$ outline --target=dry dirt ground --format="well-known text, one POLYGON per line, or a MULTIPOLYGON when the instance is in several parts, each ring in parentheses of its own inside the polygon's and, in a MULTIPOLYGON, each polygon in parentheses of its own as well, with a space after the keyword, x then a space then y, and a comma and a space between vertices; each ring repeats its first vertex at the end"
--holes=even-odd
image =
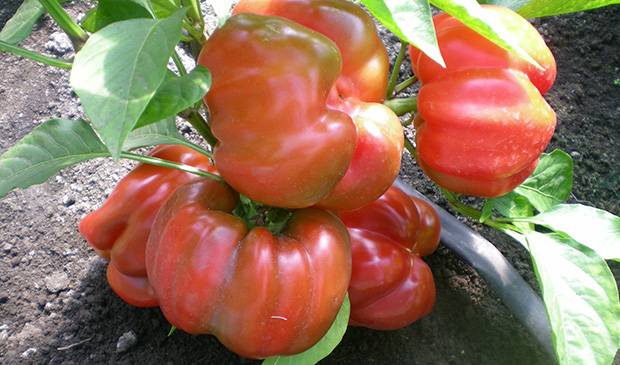
MULTIPOLYGON (((116 164, 108 160, 96 160, 64 171, 47 183, 10 194, 0 202, 0 364, 158 363, 169 364, 198 363, 231 364, 252 362, 230 353, 211 336, 192 336, 179 331, 167 338, 169 326, 158 309, 137 309, 125 304, 109 288, 105 279, 105 262, 92 251, 78 233, 77 225, 81 217, 98 207, 114 185, 131 167, 130 163, 116 164)), ((573 200, 607 209, 617 216, 620 212, 620 6, 596 11, 540 20, 536 23, 556 57, 559 71, 558 80, 546 98, 557 112, 559 124, 549 149, 561 148, 571 153, 575 161, 576 173, 573 200)), ((434 313, 409 327, 394 332, 380 332, 351 327, 340 345, 324 364, 548 364, 552 362, 477 274, 444 247, 427 260, 434 271, 438 290, 437 304, 434 313)), ((51 117, 78 118, 81 114, 79 103, 68 86, 68 73, 0 53, 0 152, 4 151, 38 124, 51 117)), ((23 46, 57 56, 70 56, 55 26, 46 16, 23 46)), ((498 246, 530 284, 535 282, 527 254, 503 236, 468 222, 498 246)), ((436 191, 407 155, 400 175, 419 190, 443 204, 436 191)), ((20 1, 4 0, 0 10, 0 28, 20 1)), ((72 2, 67 6, 74 15, 84 13, 86 5, 72 2)), ((397 47, 390 35, 384 35, 393 56, 397 47)), ((403 78, 408 75, 408 65, 403 65, 403 78)))

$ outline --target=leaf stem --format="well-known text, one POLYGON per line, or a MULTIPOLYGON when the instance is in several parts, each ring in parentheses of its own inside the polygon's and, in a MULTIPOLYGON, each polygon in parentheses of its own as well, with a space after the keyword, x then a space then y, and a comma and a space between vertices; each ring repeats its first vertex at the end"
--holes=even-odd
POLYGON ((185 118, 198 132, 207 142, 211 147, 215 147, 218 141, 216 137, 214 136, 208 123, 198 111, 192 110, 185 118))
POLYGON ((177 51, 176 50, 172 53, 172 57, 173 61, 179 72, 180 76, 184 76, 187 75, 187 71, 177 51))
POLYGON ((416 76, 411 76, 411 77, 396 85, 395 90, 394 88, 394 93, 397 94, 401 92, 413 84, 418 80, 416 76))
POLYGON ((394 111, 395 115, 401 116, 407 113, 417 112, 417 97, 410 97, 406 98, 395 98, 385 101, 384 104, 394 111))
POLYGON ((192 20, 194 24, 199 24, 201 29, 204 29, 204 20, 201 12, 199 0, 182 0, 182 5, 189 8, 188 13, 188 17, 192 20))
POLYGON ((400 67, 404 58, 407 45, 405 42, 401 42, 401 46, 399 50, 398 54, 394 63, 388 83, 386 94, 386 99, 388 100, 392 98, 394 93, 394 89, 400 72, 400 67))
POLYGON ((215 174, 199 169, 195 167, 174 162, 162 159, 156 157, 148 156, 141 155, 129 152, 121 152, 121 157, 124 158, 141 162, 147 164, 158 166, 171 168, 190 173, 203 177, 210 178, 217 181, 224 182, 224 180, 219 176, 215 174))
POLYGON ((75 52, 79 51, 84 44, 88 40, 88 35, 71 17, 64 9, 57 0, 38 0, 41 4, 60 27, 69 37, 71 39, 75 52))
POLYGON ((71 69, 72 65, 71 63, 60 59, 50 57, 16 46, 10 44, 0 40, 0 51, 8 52, 40 63, 59 68, 64 69, 71 69))
MULTIPOLYGON (((459 213, 465 216, 473 219, 479 222, 482 216, 482 212, 479 210, 460 201, 456 194, 445 189, 440 187, 440 190, 442 194, 446 199, 452 208, 456 210, 459 213)), ((492 218, 488 218, 482 223, 490 227, 500 230, 509 230, 514 231, 519 233, 523 233, 521 229, 511 224, 501 222, 496 219, 492 218)))
POLYGON ((404 138, 404 146, 408 152, 409 152, 413 159, 414 158, 416 157, 416 149, 411 140, 405 135, 404 138))

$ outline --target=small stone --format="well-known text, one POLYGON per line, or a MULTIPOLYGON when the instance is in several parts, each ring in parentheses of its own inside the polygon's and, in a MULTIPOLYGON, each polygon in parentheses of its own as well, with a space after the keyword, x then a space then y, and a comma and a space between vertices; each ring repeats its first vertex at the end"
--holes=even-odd
POLYGON ((6 243, 3 247, 3 251, 6 253, 10 252, 13 248, 13 245, 9 243, 6 243))
POLYGON ((2 324, 1 326, 0 324, 0 331, 8 330, 9 328, 10 327, 6 324, 2 324))
POLYGON ((44 310, 47 312, 55 312, 53 311, 57 308, 56 307, 53 303, 49 302, 47 302, 44 307, 44 310))
POLYGON ((76 200, 73 197, 66 195, 64 197, 63 195, 62 202, 63 206, 68 207, 69 207, 75 204, 76 200))
POLYGON ((118 353, 122 353, 127 351, 137 343, 137 336, 133 330, 130 330, 119 337, 118 342, 117 340, 116 351, 118 353))
POLYGON ((71 42, 67 35, 63 32, 53 32, 49 37, 49 41, 45 45, 45 49, 50 52, 58 56, 62 56, 69 52, 73 50, 73 47, 71 42))
POLYGON ((0 331, 0 345, 8 339, 8 331, 6 330, 2 330, 4 331, 0 331))
POLYGON ((23 352, 20 356, 23 358, 28 358, 37 352, 37 349, 35 348, 28 348, 27 350, 23 352))
POLYGON ((573 151, 569 154, 574 158, 576 159, 582 156, 581 155, 578 151, 573 151))
POLYGON ((45 285, 49 292, 54 293, 64 290, 69 286, 69 279, 66 273, 62 272, 58 272, 53 274, 46 277, 45 280, 45 285))

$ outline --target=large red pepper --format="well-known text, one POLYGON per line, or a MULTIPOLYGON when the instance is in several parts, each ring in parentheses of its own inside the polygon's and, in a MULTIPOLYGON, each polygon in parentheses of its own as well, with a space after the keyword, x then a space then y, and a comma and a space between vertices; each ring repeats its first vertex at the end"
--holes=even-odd
MULTIPOLYGON (((114 291, 125 301, 135 306, 144 307, 157 306, 157 300, 146 276, 145 255, 146 244, 157 212, 174 191, 180 186, 197 178, 195 175, 170 168, 141 164, 120 181, 109 197, 100 208, 86 216, 80 223, 80 232, 92 247, 103 257, 110 259, 107 271, 108 282, 114 291)), ((175 145, 163 145, 153 149, 152 156, 197 167, 206 171, 215 172, 208 157, 186 147, 175 145)))
POLYGON ((553 56, 536 30, 525 19, 508 9, 488 5, 484 10, 500 21, 518 37, 520 45, 544 68, 539 69, 480 36, 452 17, 442 14, 435 17, 438 42, 447 66, 445 70, 417 50, 411 51, 413 70, 423 83, 418 96, 419 118, 416 123, 417 160, 427 175, 441 186, 455 192, 484 197, 500 196, 514 189, 532 173, 542 152, 552 136, 556 122, 555 114, 541 95, 554 82, 556 71, 553 56))
POLYGON ((388 68, 387 55, 370 17, 357 6, 343 0, 280 0, 259 2, 241 1, 235 9, 236 14, 250 12, 281 16, 293 20, 247 14, 235 15, 211 37, 200 54, 199 63, 209 68, 213 76, 213 85, 206 97, 212 116, 212 129, 220 142, 215 150, 215 160, 221 174, 235 189, 261 203, 282 207, 299 208, 316 204, 329 209, 352 209, 373 201, 389 187, 398 173, 403 144, 402 129, 397 117, 385 106, 378 104, 384 98, 388 68), (324 33, 330 40, 308 28, 324 33))
POLYGON ((164 315, 175 326, 192 334, 212 333, 229 349, 245 357, 262 358, 274 355, 299 353, 314 345, 327 332, 344 299, 351 273, 351 255, 349 239, 346 229, 337 217, 328 212, 314 208, 303 209, 295 211, 283 231, 276 236, 261 226, 249 230, 243 220, 231 214, 238 201, 238 194, 222 183, 207 179, 190 183, 179 188, 160 211, 154 224, 147 248, 147 261, 148 275, 164 315))
POLYGON ((350 324, 384 330, 401 328, 408 325, 429 313, 435 302, 435 288, 432 273, 428 266, 419 256, 428 255, 435 251, 439 242, 440 224, 438 215, 430 205, 421 199, 410 197, 397 188, 392 187, 376 201, 358 210, 338 213, 350 233, 352 249, 352 273, 349 291, 351 305, 350 324))

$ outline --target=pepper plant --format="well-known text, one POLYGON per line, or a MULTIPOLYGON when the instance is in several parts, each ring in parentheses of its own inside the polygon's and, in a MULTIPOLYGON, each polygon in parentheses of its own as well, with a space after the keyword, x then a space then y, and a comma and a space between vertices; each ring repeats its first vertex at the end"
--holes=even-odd
MULTIPOLYGON (((391 72, 373 30, 354 42, 356 34, 332 33, 334 26, 307 0, 301 12, 279 5, 296 1, 242 1, 235 13, 247 12, 229 19, 233 1, 211 1, 218 17, 219 29, 208 35, 199 0, 101 0, 79 23, 68 15, 59 0, 26 0, 0 32, 0 50, 54 67, 69 70, 71 87, 80 98, 85 114, 82 120, 49 119, 0 156, 0 195, 45 181, 62 169, 92 158, 132 159, 143 163, 138 169, 172 169, 183 188, 158 191, 155 184, 140 193, 157 197, 157 206, 146 215, 156 222, 147 247, 137 251, 142 266, 117 270, 127 255, 105 243, 91 245, 117 264, 108 266, 108 280, 123 299, 138 306, 160 305, 168 318, 176 318, 174 295, 162 294, 170 280, 192 280, 165 276, 171 272, 157 253, 164 236, 177 234, 175 218, 189 208, 222 211, 242 219, 234 222, 222 215, 216 227, 231 227, 230 232, 247 232, 239 224, 268 226, 261 234, 273 233, 282 240, 313 236, 303 221, 319 221, 342 260, 336 266, 347 267, 346 229, 334 215, 307 206, 315 205, 336 211, 354 209, 372 202, 388 189, 397 173, 403 146, 437 184, 454 211, 508 234, 529 251, 548 314, 557 361, 561 364, 611 364, 620 342, 620 307, 616 283, 605 260, 620 261, 620 217, 582 204, 565 204, 572 189, 572 159, 560 150, 541 155, 553 132, 556 116, 541 97, 555 79, 555 62, 537 32, 513 12, 499 7, 484 7, 472 0, 361 0, 362 5, 403 42, 391 72), (76 52, 74 59, 57 59, 19 47, 42 14, 48 13, 69 37, 76 52), (359 121, 377 118, 390 125, 383 140, 367 144, 375 148, 366 156, 355 139, 376 127, 359 121), (281 70, 269 68, 269 58, 282 59, 308 74, 283 80, 281 70), (188 120, 205 143, 189 142, 176 131, 175 117, 188 120), (462 41, 476 46, 462 52, 482 52, 484 58, 467 57, 443 47, 453 40, 462 41), (150 156, 135 152, 139 148, 162 144, 176 145, 184 151, 173 156, 158 148, 150 156), (414 76, 398 83, 400 66, 410 46, 414 76), (275 104, 269 129, 236 122, 262 116, 275 104), (180 43, 200 62, 194 70, 187 71, 178 52, 180 43), (402 117, 403 125, 416 128, 416 141, 408 140, 392 111, 402 117), (420 78, 420 94, 412 98, 399 96, 420 78), (464 202, 461 194, 483 197, 479 209, 464 202), (504 134, 518 136, 489 149, 492 138, 504 134), (290 176, 279 176, 269 172, 272 167, 289 166, 290 176), (184 154, 201 156, 201 163, 178 157, 184 154), (433 19, 431 5, 446 12, 433 19), (294 213, 268 207, 305 208, 294 213), (216 191, 219 198, 206 201, 199 199, 216 191), (293 162, 281 156, 282 150, 298 158, 293 162), (229 108, 229 104, 241 105, 244 98, 250 107, 229 108), (176 73, 167 67, 170 59, 176 67, 176 73), (380 176, 369 185, 365 179, 380 176), (147 285, 156 277, 154 289, 147 285), (263 15, 281 15, 287 20, 263 15)), ((253 339, 226 332, 237 319, 234 303, 216 308, 221 315, 207 329, 235 351, 273 363, 314 363, 328 355, 344 335, 354 304, 343 292, 349 273, 333 273, 336 300, 321 323, 311 323, 312 336, 290 347, 247 349, 253 339)), ((526 17, 557 15, 613 4, 619 1, 493 0, 480 3, 505 6, 526 17)), ((193 318, 174 321, 190 331, 204 333, 193 318)), ((320 0, 340 10, 353 8, 346 1, 320 0)), ((243 292, 248 273, 240 270, 237 292, 243 292)), ((90 240, 92 224, 85 220, 80 230, 90 240)), ((112 218, 102 217, 94 229, 111 223, 112 218)), ((347 224, 352 241, 360 233, 347 224)), ((345 10, 364 20, 361 10, 345 10)), ((392 324, 375 324, 376 328, 392 328, 392 324)))

